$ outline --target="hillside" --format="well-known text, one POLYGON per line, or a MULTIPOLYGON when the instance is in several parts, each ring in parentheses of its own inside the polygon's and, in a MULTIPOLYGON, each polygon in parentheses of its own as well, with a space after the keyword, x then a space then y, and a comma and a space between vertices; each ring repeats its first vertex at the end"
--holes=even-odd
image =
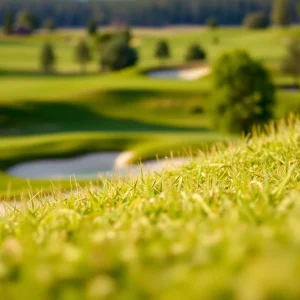
POLYGON ((300 179, 300 121, 290 118, 288 125, 283 122, 269 128, 267 134, 254 135, 252 139, 219 151, 215 150, 207 155, 202 154, 188 165, 177 170, 166 170, 159 174, 123 180, 117 182, 105 181, 101 187, 93 186, 82 190, 74 186, 73 194, 66 196, 54 193, 53 197, 40 206, 37 199, 43 199, 40 194, 19 211, 10 209, 0 220, 0 293, 4 299, 146 299, 254 299, 298 299, 300 295, 299 279, 300 269, 299 263, 300 211, 299 201, 300 179))

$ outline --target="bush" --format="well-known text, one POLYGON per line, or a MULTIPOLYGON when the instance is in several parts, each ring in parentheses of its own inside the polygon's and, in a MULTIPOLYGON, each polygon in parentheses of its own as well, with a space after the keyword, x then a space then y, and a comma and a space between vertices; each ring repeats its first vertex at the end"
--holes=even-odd
POLYGON ((164 60, 170 58, 171 55, 169 45, 167 41, 165 40, 161 40, 157 43, 154 55, 157 58, 161 60, 164 60))
POLYGON ((206 59, 206 53, 198 44, 194 44, 189 47, 187 52, 186 59, 187 61, 204 60, 206 59))
POLYGON ((127 67, 133 66, 137 63, 138 59, 138 54, 136 49, 132 48, 128 42, 128 40, 122 37, 118 36, 113 38, 104 45, 102 50, 101 61, 101 66, 103 71, 110 70, 108 71, 120 70, 127 67))
POLYGON ((251 13, 247 15, 244 19, 243 23, 244 27, 248 28, 249 29, 263 29, 267 27, 268 27, 268 23, 269 23, 265 15, 264 14, 259 12, 260 13, 251 13))
POLYGON ((54 67, 55 60, 55 56, 53 48, 51 44, 47 43, 43 46, 41 53, 40 61, 41 65, 41 68, 43 72, 48 73, 52 72, 54 67))
POLYGON ((250 132, 254 124, 263 124, 272 118, 273 111, 273 107, 275 103, 275 89, 268 73, 261 64, 251 59, 247 53, 243 51, 233 51, 232 53, 224 54, 218 59, 214 68, 215 87, 214 108, 215 125, 224 131, 231 132, 250 132))

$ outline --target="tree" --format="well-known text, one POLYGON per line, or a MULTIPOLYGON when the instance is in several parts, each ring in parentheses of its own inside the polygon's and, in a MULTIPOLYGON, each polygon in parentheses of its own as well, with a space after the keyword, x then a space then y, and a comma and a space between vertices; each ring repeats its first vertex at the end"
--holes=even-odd
POLYGON ((53 32, 55 29, 55 23, 53 19, 49 18, 50 19, 45 20, 44 24, 44 28, 50 32, 53 32))
POLYGON ((300 19, 300 2, 297 6, 297 11, 299 21, 300 19))
POLYGON ((42 48, 40 59, 41 67, 42 71, 46 73, 50 73, 53 71, 56 58, 55 57, 54 51, 52 45, 48 43, 45 43, 42 48))
POLYGON ((18 27, 25 28, 23 29, 31 30, 33 29, 32 25, 31 21, 32 22, 31 16, 29 12, 25 10, 21 11, 17 14, 17 23, 18 27))
POLYGON ((119 35, 124 38, 125 38, 125 40, 129 43, 131 42, 133 35, 132 37, 132 32, 130 27, 126 27, 124 28, 118 32, 118 36, 119 35))
POLYGON ((206 22, 207 26, 212 30, 216 29, 218 26, 218 24, 216 18, 212 18, 214 17, 207 19, 206 22))
POLYGON ((206 52, 197 44, 192 44, 188 49, 187 53, 186 58, 187 61, 204 60, 206 59, 206 52))
POLYGON ((10 11, 8 11, 10 10, 6 11, 4 19, 4 25, 3 29, 4 33, 8 35, 12 33, 13 31, 13 17, 10 11))
POLYGON ((87 25, 87 30, 89 35, 92 36, 96 34, 97 32, 97 25, 95 21, 93 20, 89 20, 89 21, 87 25))
POLYGON ((89 47, 86 41, 81 39, 75 49, 75 59, 81 66, 81 72, 84 73, 85 71, 86 64, 92 59, 89 47))
POLYGON ((36 30, 40 28, 41 23, 39 17, 35 15, 31 14, 29 14, 29 18, 30 26, 32 30, 36 30))
POLYGON ((101 58, 101 64, 102 70, 110 70, 108 71, 120 70, 127 67, 134 66, 138 61, 138 54, 135 48, 131 47, 127 40, 123 37, 117 36, 110 40, 103 46, 101 58))
POLYGON ((155 53, 155 57, 161 60, 165 60, 169 58, 170 58, 171 55, 169 45, 167 41, 165 40, 159 40, 156 46, 155 53))
POLYGON ((246 52, 237 50, 230 53, 224 54, 218 59, 214 68, 214 78, 215 84, 214 93, 214 116, 216 126, 224 131, 231 132, 250 132, 253 125, 258 124, 263 124, 272 118, 272 111, 275 101, 275 89, 269 74, 261 64, 253 60, 246 52))
POLYGON ((289 9, 289 5, 288 0, 273 0, 273 5, 271 18, 274 26, 287 26, 290 22, 289 9))
POLYGON ((300 40, 298 39, 293 39, 289 45, 288 48, 288 54, 284 58, 282 62, 281 67, 282 72, 293 76, 295 80, 295 86, 299 87, 300 69, 300 40))
POLYGON ((246 15, 243 22, 244 27, 248 28, 249 29, 262 29, 267 27, 268 25, 268 21, 264 14, 265 13, 258 12, 256 13, 251 13, 246 15))

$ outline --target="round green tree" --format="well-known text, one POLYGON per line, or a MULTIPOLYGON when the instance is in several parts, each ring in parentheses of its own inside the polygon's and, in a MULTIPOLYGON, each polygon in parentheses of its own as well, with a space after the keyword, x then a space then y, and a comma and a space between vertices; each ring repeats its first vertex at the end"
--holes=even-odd
POLYGON ((188 49, 186 56, 186 60, 188 61, 205 60, 206 58, 206 52, 197 44, 192 44, 188 49))
POLYGON ((51 44, 47 43, 45 43, 42 48, 40 59, 41 69, 44 73, 49 73, 53 72, 54 68, 55 60, 55 56, 53 48, 51 44))
POLYGON ((81 68, 81 72, 84 73, 86 68, 86 64, 92 59, 89 47, 86 41, 84 40, 80 40, 75 49, 75 61, 79 63, 81 68))
POLYGON ((155 57, 161 60, 162 61, 170 58, 171 56, 170 48, 168 42, 165 40, 159 40, 156 46, 155 53, 154 52, 155 57))
POLYGON ((133 66, 138 62, 138 54, 135 48, 131 47, 126 38, 120 37, 115 37, 104 45, 101 56, 101 64, 102 70, 107 71, 111 71, 120 70, 128 67, 133 66))
POLYGON ((269 74, 262 65, 251 58, 246 52, 237 50, 223 55, 217 60, 214 69, 214 104, 214 117, 216 127, 223 131, 236 133, 243 132, 250 132, 253 126, 265 123, 272 118, 273 107, 275 103, 275 89, 269 74))

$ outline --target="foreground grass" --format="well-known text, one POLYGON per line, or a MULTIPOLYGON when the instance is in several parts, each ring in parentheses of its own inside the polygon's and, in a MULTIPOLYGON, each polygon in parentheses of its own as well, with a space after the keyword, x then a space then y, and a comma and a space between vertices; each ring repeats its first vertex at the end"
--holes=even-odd
MULTIPOLYGON (((53 185, 53 181, 47 180, 28 180, 20 178, 15 178, 7 175, 5 170, 14 165, 21 162, 49 158, 58 158, 73 157, 92 152, 113 151, 131 151, 133 154, 130 163, 135 163, 149 159, 155 159, 155 154, 159 157, 170 156, 171 154, 175 156, 181 156, 185 155, 192 156, 200 149, 207 151, 211 146, 217 142, 227 143, 227 139, 220 135, 209 132, 205 133, 193 132, 188 133, 168 132, 148 132, 146 135, 142 132, 111 132, 97 133, 89 132, 79 133, 57 134, 17 137, 3 138, 0 147, 0 200, 6 200, 13 199, 17 195, 28 196, 28 187, 33 194, 40 192, 52 191, 53 185), (168 150, 173 149, 172 153, 168 150)), ((54 180, 56 189, 67 190, 70 189, 69 180, 54 180)), ((92 184, 103 181, 100 177, 93 180, 79 180, 78 182, 82 184, 92 184)))
POLYGON ((290 119, 289 123, 270 127, 267 134, 254 135, 252 139, 230 147, 213 151, 209 154, 202 154, 188 165, 179 169, 166 170, 159 174, 118 181, 105 181, 101 188, 94 186, 82 190, 75 186, 73 194, 67 196, 57 193, 47 202, 38 204, 38 196, 21 209, 10 209, 0 220, 0 291, 3 299, 139 299, 143 298, 164 299, 247 299, 251 300, 280 299, 299 299, 300 289, 298 282, 300 251, 299 237, 300 233, 300 167, 300 121, 290 119))

